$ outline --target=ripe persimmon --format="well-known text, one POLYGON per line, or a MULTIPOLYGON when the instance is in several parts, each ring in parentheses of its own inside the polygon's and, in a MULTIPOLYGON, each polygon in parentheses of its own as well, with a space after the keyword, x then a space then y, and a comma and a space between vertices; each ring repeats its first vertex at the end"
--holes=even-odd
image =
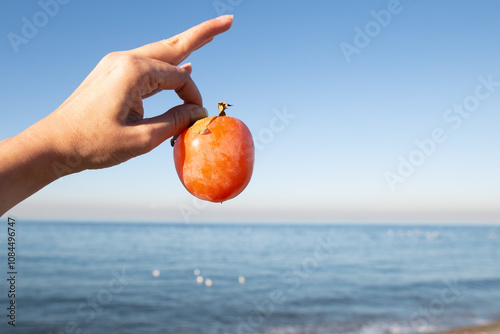
POLYGON ((255 149, 251 134, 247 126, 239 119, 225 115, 224 111, 229 104, 222 102, 219 105, 219 116, 207 117, 199 120, 172 141, 174 148, 174 160, 177 173, 184 187, 193 195, 201 199, 213 202, 223 202, 235 197, 245 189, 251 178, 253 170, 255 149))

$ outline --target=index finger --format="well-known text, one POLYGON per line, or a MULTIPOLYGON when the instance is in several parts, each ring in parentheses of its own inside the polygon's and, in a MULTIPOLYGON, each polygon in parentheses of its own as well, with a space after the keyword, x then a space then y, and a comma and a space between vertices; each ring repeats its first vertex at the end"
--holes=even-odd
POLYGON ((210 41, 215 36, 226 31, 231 27, 233 19, 233 15, 225 15, 217 18, 206 21, 183 32, 171 38, 149 44, 143 46, 129 51, 131 53, 169 63, 173 65, 177 65, 185 59, 189 54, 210 41))

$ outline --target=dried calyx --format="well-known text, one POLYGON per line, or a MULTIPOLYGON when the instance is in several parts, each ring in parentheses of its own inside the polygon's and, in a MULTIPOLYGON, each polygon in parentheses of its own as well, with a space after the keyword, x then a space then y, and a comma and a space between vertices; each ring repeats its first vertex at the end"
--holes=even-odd
POLYGON ((233 106, 225 102, 219 102, 218 104, 219 112, 219 116, 226 116, 225 109, 227 109, 227 107, 231 106, 233 106))
MULTIPOLYGON (((206 117, 195 122, 190 128, 197 133, 202 134, 206 134, 210 132, 208 128, 208 126, 215 118, 223 116, 226 116, 225 110, 231 105, 225 102, 219 102, 218 104, 219 112, 218 116, 216 116, 206 117)), ((175 143, 175 140, 178 138, 180 134, 176 134, 178 135, 173 136, 171 140, 171 146, 173 147, 175 143)))

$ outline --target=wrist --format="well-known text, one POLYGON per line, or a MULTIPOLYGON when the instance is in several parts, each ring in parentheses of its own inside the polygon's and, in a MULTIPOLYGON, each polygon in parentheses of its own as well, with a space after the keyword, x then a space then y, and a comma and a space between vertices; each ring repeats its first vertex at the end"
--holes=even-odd
POLYGON ((11 208, 52 182, 63 176, 83 170, 81 160, 72 147, 75 141, 70 139, 51 119, 46 118, 33 125, 21 133, 13 137, 0 141, 0 216, 11 208))
POLYGON ((30 136, 30 130, 26 131, 13 137, 6 139, 0 143, 0 159, 1 163, 0 168, 0 214, 2 214, 17 204, 60 177, 53 170, 51 165, 58 157, 57 152, 53 150, 42 139, 35 139, 30 136))
POLYGON ((38 167, 43 170, 45 178, 54 181, 63 176, 79 172, 83 170, 81 160, 73 146, 73 141, 58 127, 58 123, 51 119, 50 116, 36 123, 22 133, 18 135, 31 154, 36 158, 38 167))

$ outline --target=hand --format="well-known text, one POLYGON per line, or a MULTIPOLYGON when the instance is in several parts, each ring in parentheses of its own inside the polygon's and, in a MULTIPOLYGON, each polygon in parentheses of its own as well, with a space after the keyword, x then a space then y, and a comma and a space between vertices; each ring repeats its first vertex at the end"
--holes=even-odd
POLYGON ((230 28, 233 16, 224 16, 203 23, 169 39, 154 43, 129 51, 112 53, 105 56, 97 66, 71 96, 52 114, 43 122, 42 129, 57 134, 56 142, 63 151, 63 155, 81 163, 73 167, 71 172, 113 166, 134 157, 148 152, 170 137, 181 132, 196 120, 207 116, 207 111, 202 106, 202 98, 195 84, 191 78, 191 65, 187 64, 177 67, 189 54, 212 40, 214 36, 230 28), (142 99, 163 90, 174 90, 185 104, 173 108, 161 115, 145 120, 142 99))
POLYGON ((190 64, 178 66, 190 53, 210 42, 216 35, 230 29, 233 16, 227 15, 203 23, 171 38, 127 51, 111 53, 104 57, 84 81, 58 109, 20 134, 0 141, 0 215, 18 203, 61 176, 89 169, 109 167, 150 151, 168 138, 181 132, 196 120, 207 116, 200 93, 190 76, 192 68, 190 64), (161 115, 145 119, 142 100, 163 90, 174 90, 184 102, 161 115))

